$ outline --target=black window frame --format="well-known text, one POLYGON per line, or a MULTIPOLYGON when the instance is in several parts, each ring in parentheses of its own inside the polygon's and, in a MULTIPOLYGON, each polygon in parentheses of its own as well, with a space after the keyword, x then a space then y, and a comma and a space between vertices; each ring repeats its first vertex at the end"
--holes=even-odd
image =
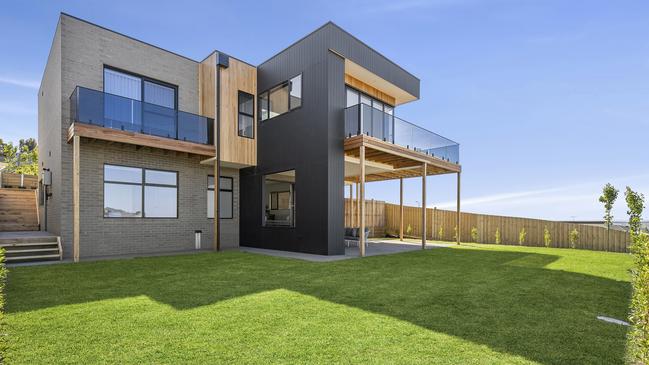
MULTIPOLYGON (((261 229, 297 229, 297 203, 296 205, 297 197, 297 168, 289 168, 287 169, 282 169, 271 172, 266 173, 261 175, 262 179, 262 186, 261 190, 262 196, 262 204, 261 229), (292 182, 293 190, 291 195, 292 203, 292 225, 267 225, 265 217, 266 212, 266 208, 263 203, 267 198, 269 194, 266 190, 266 177, 272 175, 279 174, 283 172, 288 172, 293 170, 295 173, 295 181, 292 182)), ((269 205, 272 203, 268 201, 269 205)))
MULTIPOLYGON (((234 219, 234 209, 235 211, 234 202, 234 178, 230 176, 220 176, 221 179, 229 179, 231 183, 231 189, 225 189, 220 186, 223 184, 219 184, 219 192, 232 192, 230 201, 232 208, 232 215, 229 217, 219 217, 219 219, 223 219, 228 220, 234 219)), ((214 178, 215 175, 208 175, 207 180, 207 192, 216 190, 214 187, 210 188, 209 181, 209 177, 214 178)), ((219 203, 222 198, 219 193, 219 203)), ((214 217, 208 217, 208 219, 214 219, 214 217)), ((221 214, 221 210, 219 208, 219 215, 221 214)), ((216 184, 216 180, 214 179, 214 184, 216 184)))
POLYGON ((106 93, 105 89, 106 83, 104 70, 107 69, 139 78, 140 80, 141 99, 143 99, 139 101, 146 104, 145 97, 145 89, 144 85, 145 81, 157 84, 174 89, 174 109, 178 112, 178 94, 179 88, 177 85, 143 75, 116 67, 105 64, 104 63, 102 71, 102 91, 106 93))
POLYGON ((157 169, 109 163, 104 163, 102 171, 103 189, 103 193, 102 215, 104 219, 179 219, 179 172, 172 170, 157 169), (141 208, 142 212, 140 217, 112 217, 106 216, 104 211, 106 204, 105 185, 106 183, 128 185, 141 187, 141 208), (176 189, 176 213, 175 217, 146 217, 145 200, 145 190, 146 186, 174 188, 176 189), (106 180, 105 171, 106 166, 110 166, 130 168, 141 170, 141 180, 139 183, 118 181, 110 180, 106 180), (146 170, 151 171, 174 173, 176 177, 176 186, 171 185, 151 183, 146 183, 146 170))
POLYGON ((263 113, 258 109, 258 122, 262 123, 285 114, 287 114, 295 110, 299 110, 304 104, 304 90, 303 86, 304 82, 304 73, 300 72, 284 81, 276 84, 260 93, 257 94, 257 99, 258 108, 261 108, 262 103, 258 101, 264 93, 268 101, 267 108, 267 119, 262 119, 263 113), (289 86, 287 101, 287 111, 272 117, 270 115, 270 92, 275 89, 284 86, 289 86), (291 108, 291 102, 290 91, 291 80, 299 76, 300 76, 300 85, 301 95, 300 97, 301 101, 300 106, 294 107, 296 108, 291 108))
POLYGON ((254 114, 256 109, 255 108, 255 95, 251 94, 244 91, 238 90, 237 119, 237 133, 239 137, 251 139, 255 139, 255 125, 256 119, 254 114), (242 115, 252 118, 252 136, 242 135, 239 122, 239 116, 242 115), (240 110, 241 100, 242 95, 248 96, 251 98, 253 105, 252 110, 252 114, 245 113, 240 110))

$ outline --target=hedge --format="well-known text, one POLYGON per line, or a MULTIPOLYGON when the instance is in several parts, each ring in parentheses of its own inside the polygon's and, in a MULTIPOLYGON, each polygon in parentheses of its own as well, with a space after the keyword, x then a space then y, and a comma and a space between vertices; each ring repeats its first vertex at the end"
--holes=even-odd
POLYGON ((629 363, 634 365, 639 364, 649 364, 649 234, 641 234, 635 237, 634 242, 631 249, 634 256, 635 266, 632 272, 632 289, 633 291, 629 319, 632 327, 629 333, 627 350, 629 363))

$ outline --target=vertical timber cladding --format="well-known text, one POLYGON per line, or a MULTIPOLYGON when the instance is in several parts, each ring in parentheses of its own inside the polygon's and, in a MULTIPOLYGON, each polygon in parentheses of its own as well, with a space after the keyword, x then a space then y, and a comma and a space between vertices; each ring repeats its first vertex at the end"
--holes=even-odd
MULTIPOLYGON (((222 162, 231 163, 241 166, 255 166, 257 162, 257 126, 256 119, 257 69, 239 60, 229 57, 229 68, 221 68, 221 128, 220 132, 221 138, 221 144, 220 157, 222 162), (238 94, 239 90, 253 95, 255 102, 254 115, 254 139, 238 136, 238 94)), ((201 114, 214 119, 216 115, 216 63, 217 53, 214 52, 199 64, 199 94, 200 104, 199 109, 201 114)))

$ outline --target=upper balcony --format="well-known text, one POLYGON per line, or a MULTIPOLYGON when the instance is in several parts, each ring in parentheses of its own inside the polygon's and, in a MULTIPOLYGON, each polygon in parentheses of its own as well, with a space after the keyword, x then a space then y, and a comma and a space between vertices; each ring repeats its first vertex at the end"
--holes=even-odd
MULTIPOLYGON (((113 141, 123 142, 207 155, 214 155, 214 120, 203 116, 136 100, 83 87, 77 86, 70 97, 70 107, 71 117, 74 123, 70 134, 74 134, 75 123, 100 127, 118 131, 110 134, 113 141), (192 146, 196 144, 203 146, 192 146)), ((98 133, 89 132, 84 128, 85 137, 100 138, 98 133)), ((76 126, 77 132, 83 129, 76 126)))
POLYGON ((459 144, 451 140, 383 111, 362 103, 345 108, 345 134, 347 138, 359 135, 365 135, 418 152, 459 166, 459 144))

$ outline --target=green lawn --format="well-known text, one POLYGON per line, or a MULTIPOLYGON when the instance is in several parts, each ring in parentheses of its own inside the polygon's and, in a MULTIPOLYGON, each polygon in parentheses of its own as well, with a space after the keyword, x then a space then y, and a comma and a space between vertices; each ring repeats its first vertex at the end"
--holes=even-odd
POLYGON ((466 246, 324 263, 316 263, 235 252, 44 266, 11 268, 8 279, 6 328, 9 333, 8 363, 31 364, 76 363, 167 364, 190 363, 325 363, 548 364, 623 363, 626 328, 594 319, 598 314, 625 319, 630 291, 628 272, 632 258, 624 254, 558 249, 480 245, 466 246))

